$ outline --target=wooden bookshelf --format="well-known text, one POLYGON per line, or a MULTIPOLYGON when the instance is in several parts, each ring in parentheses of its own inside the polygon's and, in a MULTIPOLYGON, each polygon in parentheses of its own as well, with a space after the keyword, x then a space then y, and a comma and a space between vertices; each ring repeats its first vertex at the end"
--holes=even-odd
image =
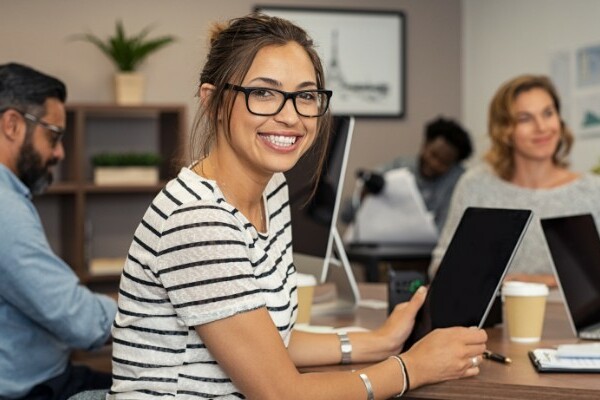
POLYGON ((58 168, 55 182, 44 195, 37 197, 35 201, 43 221, 50 244, 56 253, 70 265, 85 284, 116 288, 119 274, 92 274, 89 269, 90 259, 125 258, 136 227, 151 201, 169 179, 173 178, 184 163, 184 153, 187 123, 185 106, 176 104, 159 104, 135 106, 122 106, 106 104, 68 104, 67 109, 67 127, 63 141, 66 157, 58 168), (162 161, 159 170, 160 183, 155 185, 99 186, 93 183, 93 170, 90 159, 95 153, 106 152, 154 152, 161 155, 162 161))

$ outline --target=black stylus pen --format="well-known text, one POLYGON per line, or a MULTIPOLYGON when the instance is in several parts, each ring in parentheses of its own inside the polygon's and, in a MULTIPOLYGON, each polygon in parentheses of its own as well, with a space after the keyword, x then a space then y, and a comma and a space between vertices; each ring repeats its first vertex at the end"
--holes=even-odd
POLYGON ((484 358, 498 362, 507 364, 512 362, 512 360, 511 359, 500 354, 494 353, 488 350, 485 350, 483 354, 484 358))

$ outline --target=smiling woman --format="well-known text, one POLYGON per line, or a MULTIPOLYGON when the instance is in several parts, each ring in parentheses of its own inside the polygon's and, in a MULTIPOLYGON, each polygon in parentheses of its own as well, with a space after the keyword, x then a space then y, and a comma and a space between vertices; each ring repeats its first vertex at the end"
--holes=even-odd
MULTIPOLYGON (((487 164, 475 167, 463 175, 455 190, 448 218, 433 256, 430 274, 435 273, 456 226, 465 208, 471 206, 533 209, 535 219, 591 212, 600 223, 600 207, 597 200, 600 196, 600 177, 589 174, 579 174, 569 169, 567 160, 573 141, 573 135, 561 117, 559 96, 552 82, 546 76, 522 75, 508 81, 500 87, 490 103, 488 125, 491 147, 486 155, 487 164)), ((539 223, 534 221, 530 226, 516 256, 507 279, 540 282, 554 287, 557 283, 549 263, 549 256, 539 223)))
POLYGON ((407 304, 400 305, 378 330, 345 334, 313 334, 294 331, 298 313, 297 276, 293 258, 288 188, 283 173, 292 168, 311 147, 316 146, 319 174, 330 129, 329 99, 333 93, 325 88, 322 65, 307 33, 287 20, 254 14, 215 26, 211 34, 209 54, 199 81, 200 110, 194 128, 196 162, 185 168, 156 196, 136 231, 120 283, 119 310, 113 329, 113 385, 108 398, 155 398, 162 395, 180 398, 251 399, 384 399, 423 384, 478 374, 486 337, 484 330, 454 328, 428 336, 398 358, 424 297, 423 289, 407 304), (361 371, 323 374, 299 374, 297 367, 338 363, 380 362, 361 371), (430 358, 438 360, 433 367, 422 361, 430 358))

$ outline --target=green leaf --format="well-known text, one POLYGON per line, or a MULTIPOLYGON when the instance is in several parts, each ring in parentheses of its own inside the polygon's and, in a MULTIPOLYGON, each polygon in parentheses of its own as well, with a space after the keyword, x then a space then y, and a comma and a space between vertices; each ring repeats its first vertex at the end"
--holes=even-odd
POLYGON ((162 160, 158 154, 150 153, 132 153, 98 153, 91 158, 92 165, 96 167, 103 166, 159 166, 162 160))
POLYGON ((175 37, 168 35, 161 36, 154 39, 146 39, 153 27, 152 25, 145 27, 136 35, 129 37, 126 35, 122 20, 117 20, 115 27, 115 34, 107 39, 105 41, 92 33, 81 34, 72 36, 72 39, 86 41, 91 43, 97 47, 112 60, 119 70, 125 72, 131 72, 136 70, 143 61, 151 54, 163 47, 175 41, 175 37))

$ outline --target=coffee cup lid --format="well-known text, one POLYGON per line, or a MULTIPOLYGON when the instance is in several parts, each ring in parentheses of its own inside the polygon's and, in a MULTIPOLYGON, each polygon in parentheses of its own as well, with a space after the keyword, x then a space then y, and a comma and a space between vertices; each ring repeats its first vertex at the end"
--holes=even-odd
POLYGON ((506 296, 547 296, 549 292, 548 286, 544 284, 540 283, 535 283, 514 281, 510 281, 504 283, 502 287, 502 294, 506 296))
POLYGON ((299 287, 308 286, 314 286, 318 283, 316 279, 313 275, 309 274, 297 273, 297 284, 299 287))

